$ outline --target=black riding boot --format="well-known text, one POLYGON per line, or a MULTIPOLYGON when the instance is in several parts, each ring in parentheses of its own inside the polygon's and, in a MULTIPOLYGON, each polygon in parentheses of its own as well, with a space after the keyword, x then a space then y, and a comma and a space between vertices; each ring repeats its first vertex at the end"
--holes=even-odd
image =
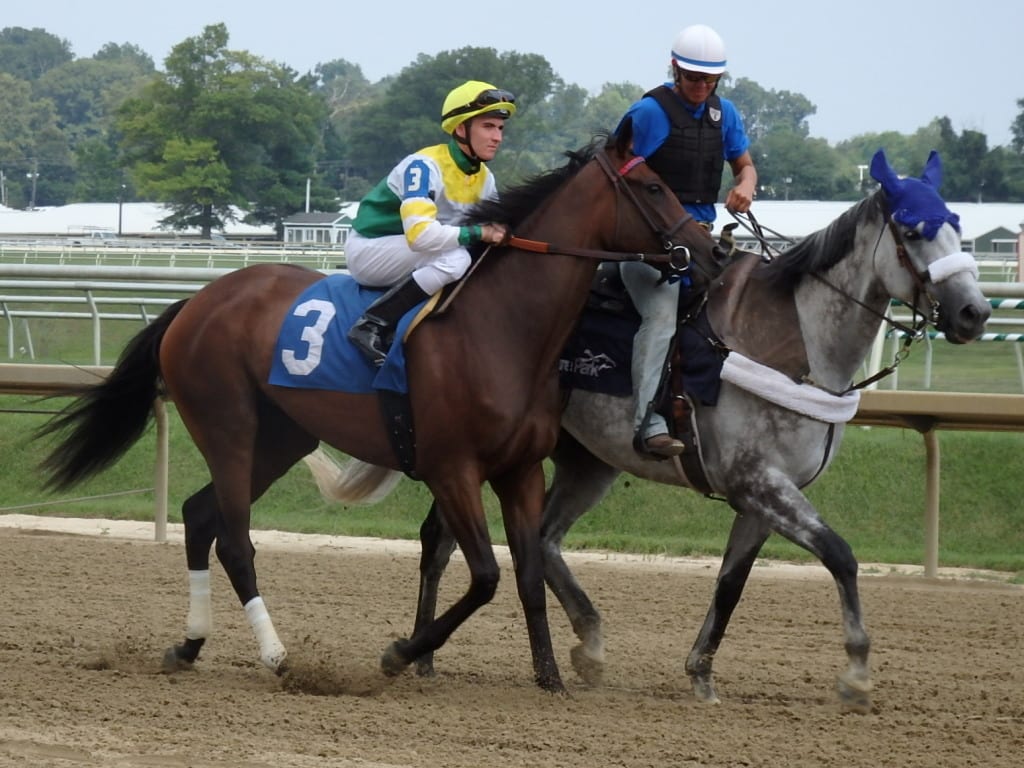
POLYGON ((428 297, 410 275, 390 289, 371 304, 348 332, 347 337, 374 366, 382 366, 393 340, 396 326, 405 313, 428 297))

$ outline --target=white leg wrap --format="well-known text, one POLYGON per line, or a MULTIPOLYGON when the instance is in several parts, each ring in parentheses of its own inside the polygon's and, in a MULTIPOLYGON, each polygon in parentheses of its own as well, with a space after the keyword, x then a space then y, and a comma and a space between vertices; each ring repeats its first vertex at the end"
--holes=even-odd
POLYGON ((189 607, 186 631, 186 639, 205 639, 212 633, 212 614, 210 580, 210 570, 193 571, 188 572, 189 580, 189 607))
POLYGON ((244 608, 250 624, 256 636, 260 649, 260 659, 268 668, 276 672, 288 653, 279 639, 261 596, 257 596, 245 604, 244 608))

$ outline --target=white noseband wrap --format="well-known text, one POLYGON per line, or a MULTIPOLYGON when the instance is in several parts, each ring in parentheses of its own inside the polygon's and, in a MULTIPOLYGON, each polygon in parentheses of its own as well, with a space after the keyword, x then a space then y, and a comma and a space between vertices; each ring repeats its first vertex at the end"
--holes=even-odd
POLYGON ((958 252, 946 256, 928 265, 928 271, 930 279, 933 284, 940 283, 961 272, 971 272, 976 280, 979 275, 977 264, 972 254, 964 252, 958 252))

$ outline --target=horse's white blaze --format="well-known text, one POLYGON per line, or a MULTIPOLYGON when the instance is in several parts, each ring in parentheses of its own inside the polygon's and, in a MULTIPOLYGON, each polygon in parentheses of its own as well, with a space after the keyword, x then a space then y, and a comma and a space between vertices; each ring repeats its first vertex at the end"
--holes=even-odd
POLYGON ((287 655, 286 651, 277 634, 262 597, 256 596, 244 605, 244 610, 258 642, 260 649, 260 658, 264 665, 276 672, 287 655))
POLYGON ((205 639, 212 633, 212 612, 210 582, 210 570, 192 570, 188 571, 189 583, 189 608, 187 620, 186 635, 187 639, 205 639))

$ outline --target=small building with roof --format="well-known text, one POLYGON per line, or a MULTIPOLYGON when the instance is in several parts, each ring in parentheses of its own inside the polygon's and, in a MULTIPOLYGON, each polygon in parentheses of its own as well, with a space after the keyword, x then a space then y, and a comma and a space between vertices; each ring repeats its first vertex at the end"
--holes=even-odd
POLYGON ((295 245, 318 245, 343 247, 352 229, 352 223, 358 210, 358 203, 349 203, 342 206, 338 212, 302 212, 291 215, 283 220, 283 239, 286 244, 295 245))

